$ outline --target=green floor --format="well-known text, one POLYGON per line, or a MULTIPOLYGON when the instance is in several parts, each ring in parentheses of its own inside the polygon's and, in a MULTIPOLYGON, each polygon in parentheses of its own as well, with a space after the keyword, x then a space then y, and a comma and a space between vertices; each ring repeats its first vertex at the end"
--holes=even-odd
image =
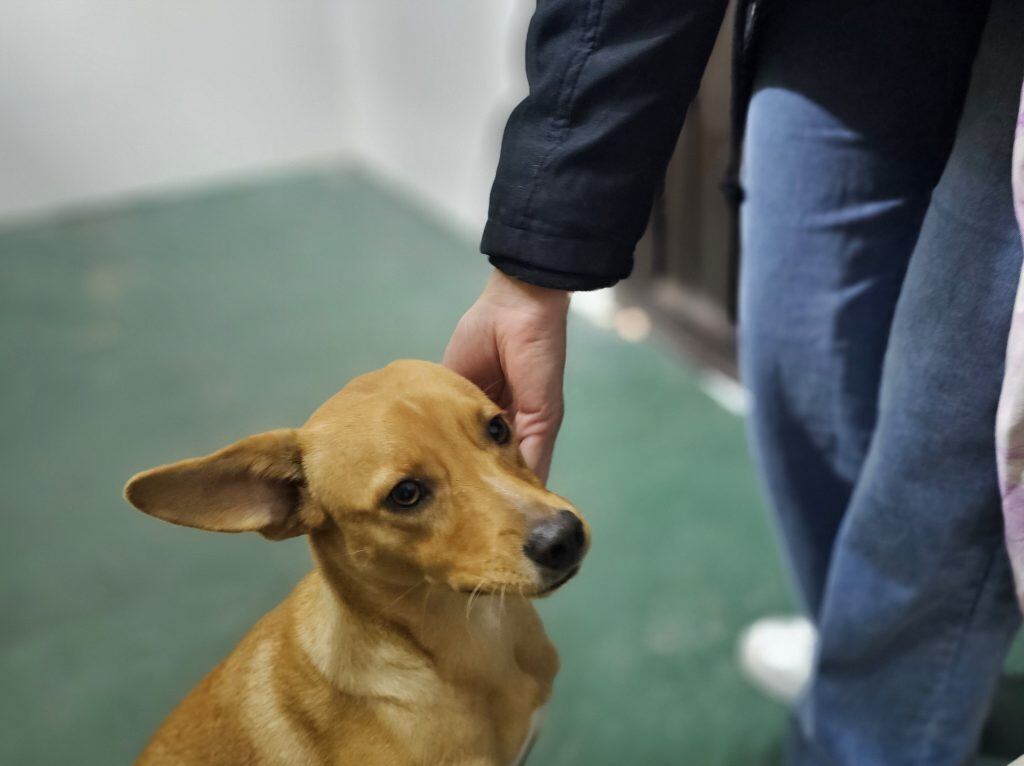
MULTIPOLYGON (((127 764, 170 708, 310 566, 302 540, 270 544, 257 537, 213 535, 164 525, 126 506, 119 495, 124 480, 138 469, 212 450, 250 432, 297 423, 349 378, 399 357, 438 358, 451 328, 480 286, 487 270, 475 246, 360 176, 322 171, 303 173, 113 209, 0 229, 0 401, 3 533, 0 537, 0 762, 14 764, 127 764)), ((556 699, 532 764, 764 764, 775 762, 784 712, 746 688, 733 663, 733 641, 740 626, 761 613, 786 608, 788 601, 737 420, 714 405, 676 358, 655 344, 634 345, 574 320, 567 377, 568 410, 551 486, 575 500, 594 526, 595 542, 583 575, 541 607, 564 661, 556 699)))

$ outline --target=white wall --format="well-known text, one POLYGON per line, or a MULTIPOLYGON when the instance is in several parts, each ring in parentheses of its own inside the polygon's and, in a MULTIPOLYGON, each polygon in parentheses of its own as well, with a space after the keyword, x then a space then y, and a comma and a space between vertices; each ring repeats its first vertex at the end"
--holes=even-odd
POLYGON ((343 80, 334 67, 334 34, 329 3, 319 0, 0 0, 0 215, 32 213, 234 174, 341 152, 346 148, 343 80))
POLYGON ((0 0, 0 216, 33 213, 244 174, 293 163, 344 158, 360 163, 442 213, 475 237, 480 232, 505 117, 525 89, 522 47, 531 4, 522 0, 0 0))
POLYGON ((526 91, 523 57, 524 38, 533 3, 517 0, 336 0, 338 70, 345 74, 353 144, 363 162, 451 218, 458 225, 477 236, 486 215, 487 200, 506 116, 526 91))

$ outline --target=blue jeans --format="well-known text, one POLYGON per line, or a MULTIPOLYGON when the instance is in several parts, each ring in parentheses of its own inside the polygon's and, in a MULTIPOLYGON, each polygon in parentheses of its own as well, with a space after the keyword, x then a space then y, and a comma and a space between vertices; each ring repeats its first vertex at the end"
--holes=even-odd
POLYGON ((961 764, 972 758, 996 680, 1019 623, 1003 541, 994 452, 994 421, 1010 317, 1022 258, 1010 187, 1010 157, 1024 62, 1024 3, 1014 0, 939 2, 924 0, 789 0, 769 19, 760 47, 744 155, 743 266, 741 281, 741 370, 754 402, 750 426, 753 447, 802 605, 820 630, 814 677, 794 717, 791 756, 793 763, 858 765, 961 764))

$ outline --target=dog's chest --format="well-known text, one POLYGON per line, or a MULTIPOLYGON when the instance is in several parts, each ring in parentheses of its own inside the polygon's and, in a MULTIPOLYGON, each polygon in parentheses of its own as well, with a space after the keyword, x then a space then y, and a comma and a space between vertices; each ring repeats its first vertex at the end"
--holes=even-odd
POLYGON ((476 681, 484 681, 482 694, 480 685, 470 684, 473 694, 469 702, 471 708, 487 718, 479 724, 489 728, 493 733, 500 755, 496 763, 519 765, 524 763, 539 729, 543 707, 549 695, 552 677, 531 662, 521 662, 538 649, 530 645, 541 641, 544 649, 550 648, 545 636, 539 635, 516 646, 507 641, 509 633, 503 631, 500 622, 496 622, 490 632, 485 629, 484 636, 488 639, 475 658, 479 675, 476 681))
POLYGON ((337 708, 329 718, 345 725, 331 726, 332 749, 349 754, 354 738, 395 743, 398 761, 425 765, 464 764, 503 766, 520 762, 534 724, 534 714, 548 698, 558 659, 529 603, 511 604, 503 611, 500 602, 467 614, 464 607, 450 615, 435 609, 418 635, 418 649, 403 638, 381 634, 355 640, 336 640, 332 631, 322 645, 341 648, 325 675, 347 693, 334 698, 337 708))
POLYGON ((436 764, 469 762, 497 766, 521 765, 539 728, 544 693, 536 680, 523 676, 518 678, 507 678, 502 688, 470 687, 439 683, 431 700, 412 709, 405 707, 390 709, 387 714, 394 734, 419 749, 412 760, 418 763, 436 764), (444 737, 437 737, 440 731, 444 732, 444 737))
MULTIPOLYGON (((410 761, 423 764, 473 763, 503 766, 522 763, 538 722, 537 713, 548 698, 554 667, 530 661, 538 651, 533 640, 515 643, 509 640, 509 631, 488 632, 485 624, 475 623, 480 630, 469 635, 459 647, 448 647, 436 653, 429 673, 418 672, 394 684, 406 691, 416 689, 415 702, 408 698, 402 706, 389 706, 386 714, 394 739, 411 744, 418 750, 410 761)), ((543 641, 544 650, 551 650, 545 636, 539 635, 534 639, 543 641)))

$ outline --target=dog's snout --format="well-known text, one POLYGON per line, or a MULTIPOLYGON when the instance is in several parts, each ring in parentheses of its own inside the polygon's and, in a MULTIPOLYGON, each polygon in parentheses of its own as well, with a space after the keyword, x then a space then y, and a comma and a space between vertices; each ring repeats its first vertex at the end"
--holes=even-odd
POLYGON ((561 510, 557 514, 538 523, 530 532, 524 545, 524 552, 528 558, 541 566, 552 570, 561 571, 576 565, 580 561, 585 543, 585 536, 582 522, 575 514, 567 510, 561 510))

